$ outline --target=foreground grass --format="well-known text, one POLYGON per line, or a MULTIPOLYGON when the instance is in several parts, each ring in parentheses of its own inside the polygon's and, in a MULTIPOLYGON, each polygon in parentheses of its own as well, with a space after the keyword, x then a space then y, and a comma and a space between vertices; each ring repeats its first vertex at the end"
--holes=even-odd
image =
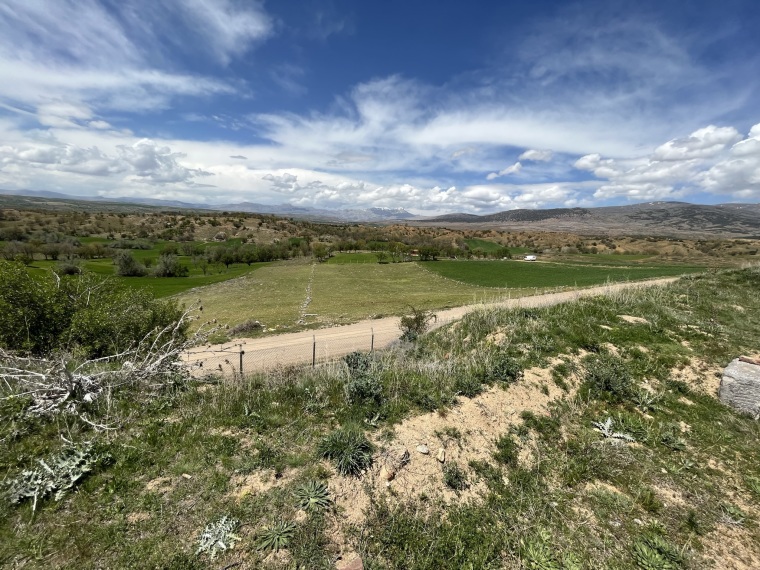
MULTIPOLYGON (((729 556, 760 551, 755 505, 760 498, 759 423, 725 408, 693 382, 678 380, 677 371, 695 363, 710 371, 704 380, 738 354, 760 352, 760 322, 750 317, 760 311, 760 268, 690 276, 669 287, 585 300, 544 309, 477 312, 412 344, 379 354, 375 362, 360 359, 315 370, 281 370, 271 374, 171 390, 153 401, 123 393, 116 400, 122 429, 100 433, 71 419, 29 419, 22 400, 4 401, 0 426, 0 465, 5 481, 63 444, 58 434, 74 441, 91 440, 110 457, 62 501, 44 500, 33 515, 30 504, 0 506, 0 566, 39 568, 225 568, 330 568, 343 540, 362 557, 366 568, 452 569, 469 568, 725 568, 736 564, 729 556), (493 459, 458 466, 459 475, 440 473, 453 485, 465 480, 481 489, 470 501, 448 500, 424 492, 402 501, 390 493, 372 495, 362 516, 333 507, 303 515, 293 493, 308 480, 326 481, 330 490, 342 478, 317 454, 325 436, 339 426, 356 426, 377 442, 394 442, 394 427, 407 417, 433 411, 444 418, 465 395, 474 396, 491 384, 507 390, 520 380, 519 369, 551 368, 554 385, 568 392, 546 414, 516 413, 512 430, 494 434, 493 459), (195 555, 198 536, 207 524, 226 514, 240 521, 238 545, 212 562, 206 554, 195 555), (272 522, 292 523, 293 533, 278 557, 257 548, 272 522), (635 437, 636 444, 613 444, 592 427, 610 416, 617 430, 635 437), (636 316, 647 320, 629 323, 618 315, 636 316)), ((293 267, 293 278, 308 279, 309 268, 293 267)), ((452 416, 448 437, 463 439, 452 416)))

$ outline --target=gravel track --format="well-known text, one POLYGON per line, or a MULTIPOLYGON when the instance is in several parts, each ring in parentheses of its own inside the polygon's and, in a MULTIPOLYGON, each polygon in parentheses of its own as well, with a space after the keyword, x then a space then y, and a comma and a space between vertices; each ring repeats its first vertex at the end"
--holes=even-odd
MULTIPOLYGON (((365 320, 349 325, 263 337, 256 339, 235 339, 234 343, 198 347, 191 350, 184 356, 184 361, 193 367, 193 376, 201 376, 214 372, 230 375, 239 370, 240 350, 244 350, 243 361, 244 373, 269 370, 282 366, 311 364, 313 358, 320 362, 336 359, 354 351, 368 351, 373 347, 378 350, 387 347, 400 336, 400 317, 388 317, 371 320, 365 320)), ((663 285, 673 282, 678 278, 661 278, 645 281, 610 284, 577 290, 523 297, 494 303, 470 305, 437 311, 434 328, 447 324, 476 309, 489 308, 538 308, 569 302, 582 298, 610 294, 625 290, 663 285)))

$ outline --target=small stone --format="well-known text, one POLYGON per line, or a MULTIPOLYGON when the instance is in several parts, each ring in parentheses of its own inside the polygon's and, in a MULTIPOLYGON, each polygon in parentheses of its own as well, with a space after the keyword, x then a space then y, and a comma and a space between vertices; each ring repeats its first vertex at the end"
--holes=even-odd
POLYGON ((643 527, 644 523, 641 519, 635 518, 634 517, 633 522, 636 524, 643 527))
POLYGON ((345 566, 343 566, 342 570, 363 570, 364 568, 363 563, 361 558, 357 557, 350 562, 345 566))
POLYGON ((441 447, 438 451, 437 455, 437 459, 440 463, 444 463, 445 461, 445 450, 442 448, 441 447))
POLYGON ((395 478, 396 472, 392 468, 388 468, 386 465, 381 468, 380 475, 381 479, 389 482, 395 478))
POLYGON ((429 454, 429 450, 428 446, 424 444, 421 444, 416 447, 416 450, 420 453, 424 455, 428 455, 429 454))
POLYGON ((181 477, 182 476, 185 479, 189 480, 192 479, 192 476, 186 473, 182 473, 181 477))

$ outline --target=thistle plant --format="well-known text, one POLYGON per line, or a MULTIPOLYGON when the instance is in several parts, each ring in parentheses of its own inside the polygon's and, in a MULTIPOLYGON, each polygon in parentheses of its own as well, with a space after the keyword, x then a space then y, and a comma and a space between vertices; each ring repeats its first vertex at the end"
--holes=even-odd
POLYGON ((625 433, 612 431, 614 422, 610 416, 603 422, 592 422, 593 426, 601 433, 604 438, 620 439, 629 442, 634 442, 635 438, 625 433))
POLYGON ((96 466, 104 457, 95 453, 91 443, 86 443, 82 445, 73 445, 46 459, 37 459, 39 466, 23 471, 16 477, 6 483, 8 500, 14 505, 28 499, 33 499, 32 509, 34 513, 38 501, 52 494, 57 502, 96 466))
POLYGON ((198 540, 199 546, 196 552, 196 556, 202 553, 209 553, 212 560, 221 552, 225 551, 233 547, 235 542, 240 541, 240 537, 232 533, 238 527, 238 521, 225 515, 216 521, 207 525, 198 540))

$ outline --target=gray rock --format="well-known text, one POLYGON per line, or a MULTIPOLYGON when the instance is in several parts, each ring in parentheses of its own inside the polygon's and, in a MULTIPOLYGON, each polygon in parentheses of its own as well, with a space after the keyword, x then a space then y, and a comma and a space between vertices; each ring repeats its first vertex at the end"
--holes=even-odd
POLYGON ((427 455, 429 454, 429 449, 427 445, 425 444, 421 444, 416 447, 417 451, 422 454, 427 455))
POLYGON ((719 390, 719 398, 725 404, 737 410, 750 414, 756 419, 760 418, 760 365, 748 362, 744 359, 736 358, 724 370, 719 390))

